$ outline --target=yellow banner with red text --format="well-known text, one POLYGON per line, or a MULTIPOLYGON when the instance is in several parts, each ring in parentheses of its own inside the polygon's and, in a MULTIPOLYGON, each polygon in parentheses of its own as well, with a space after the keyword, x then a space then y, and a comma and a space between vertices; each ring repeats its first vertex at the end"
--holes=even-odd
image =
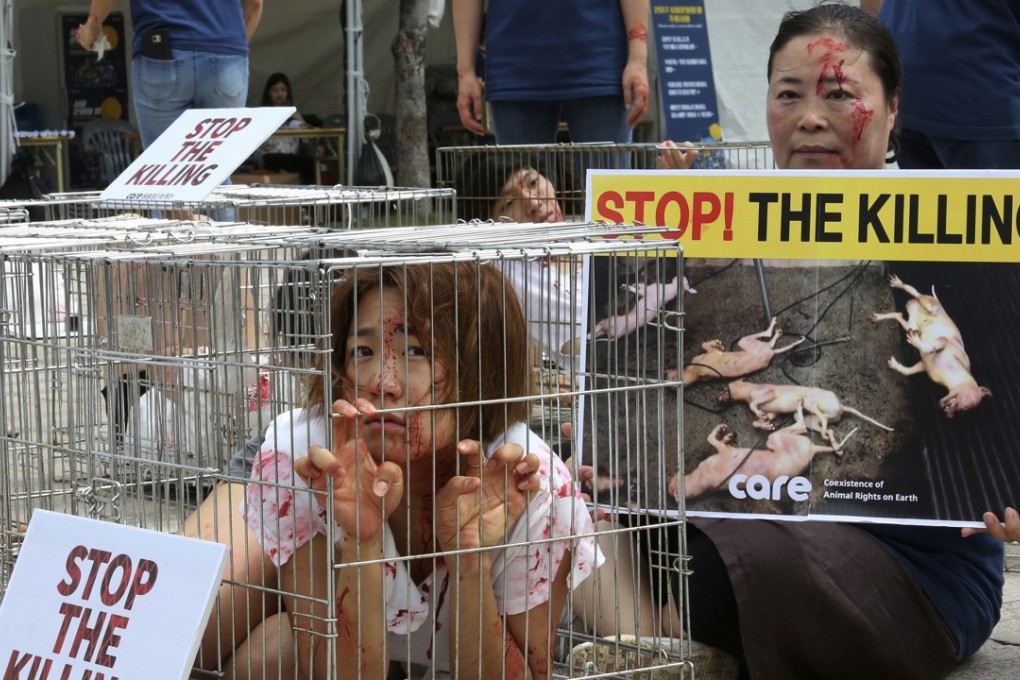
POLYGON ((880 171, 807 173, 798 171, 591 171, 588 175, 586 216, 589 221, 657 226, 669 229, 662 237, 679 239, 686 257, 1001 262, 1020 262, 1020 171, 969 171, 935 172, 880 171))

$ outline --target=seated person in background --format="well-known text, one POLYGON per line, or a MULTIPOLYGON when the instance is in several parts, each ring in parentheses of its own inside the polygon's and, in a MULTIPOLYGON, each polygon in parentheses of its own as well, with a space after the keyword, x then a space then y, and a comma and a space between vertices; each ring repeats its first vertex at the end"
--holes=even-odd
MULTIPOLYGON (((277 137, 273 136, 264 142, 257 152, 259 166, 273 172, 296 172, 300 174, 302 184, 314 184, 314 157, 306 153, 301 153, 301 140, 296 137, 277 137)), ((292 88, 288 77, 283 73, 278 72, 269 76, 264 87, 260 106, 294 106, 292 88)), ((291 117, 281 125, 281 129, 299 129, 312 127, 304 118, 299 111, 295 111, 291 117)))
MULTIPOLYGON (((285 74, 278 72, 269 76, 264 87, 260 106, 294 106, 292 89, 289 79, 285 74)), ((309 126, 299 111, 295 111, 289 120, 283 126, 293 129, 309 126)))

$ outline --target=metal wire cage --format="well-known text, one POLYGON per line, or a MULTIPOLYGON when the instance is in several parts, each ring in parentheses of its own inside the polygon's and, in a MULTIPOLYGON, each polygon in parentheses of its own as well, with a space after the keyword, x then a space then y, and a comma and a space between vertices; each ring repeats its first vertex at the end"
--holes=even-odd
POLYGON ((0 225, 5 225, 26 222, 30 220, 28 210, 20 204, 13 204, 7 205, 6 202, 0 202, 0 225))
MULTIPOLYGON (((466 220, 492 218, 492 203, 501 197, 514 197, 510 184, 516 173, 523 168, 533 168, 550 181, 565 216, 569 218, 583 218, 585 201, 585 174, 588 169, 655 169, 662 149, 660 144, 576 144, 444 147, 437 149, 437 187, 441 189, 454 188, 457 192, 458 217, 466 220)), ((771 147, 767 142, 705 145, 695 145, 700 154, 692 167, 696 169, 768 169, 773 167, 771 147)))
POLYGON ((454 219, 454 192, 450 189, 277 185, 220 185, 204 200, 195 202, 136 200, 103 200, 99 192, 74 192, 50 194, 38 200, 0 202, 0 219, 7 215, 24 217, 26 213, 36 222, 71 220, 90 220, 119 217, 129 214, 140 217, 175 218, 185 221, 237 221, 268 226, 302 226, 327 229, 376 228, 445 223, 454 219))
MULTIPOLYGON (((571 592, 561 617, 551 611, 528 622, 549 641, 553 676, 691 677, 693 652, 669 595, 683 602, 684 525, 666 480, 682 467, 682 414, 674 382, 663 377, 682 357, 682 294, 646 310, 642 290, 682 278, 682 259, 674 243, 658 240, 619 242, 602 226, 503 224, 339 232, 297 228, 270 233, 245 225, 201 224, 190 240, 136 237, 138 226, 107 227, 106 239, 44 239, 61 227, 37 228, 35 247, 0 241, 7 279, 0 350, 5 371, 0 410, 8 427, 0 443, 0 596, 33 509, 42 508, 220 541, 231 549, 228 570, 196 663, 196 675, 304 677, 312 657, 307 641, 319 641, 330 677, 386 677, 333 644, 356 630, 360 640, 383 640, 389 629, 388 654, 408 677, 457 677, 470 673, 462 648, 484 657, 477 608, 453 605, 484 595, 507 601, 513 590, 558 577, 538 556, 559 544, 569 546, 575 569, 583 569, 584 545, 596 540, 608 561, 571 592), (335 504, 325 503, 321 537, 301 548, 277 530, 278 546, 300 556, 316 550, 309 571, 275 567, 237 508, 246 491, 248 520, 264 530, 280 528, 280 495, 316 509, 321 495, 293 478, 247 474, 252 457, 266 470, 281 452, 297 455, 311 442, 331 446, 334 429, 294 414, 314 394, 321 405, 346 396, 344 379, 362 387, 391 370, 406 377, 423 356, 462 377, 451 390, 429 381, 423 409, 396 394, 412 383, 408 377, 376 405, 399 425, 416 415, 426 432, 451 419, 490 444, 512 438, 500 423, 526 422, 526 448, 540 458, 551 510, 532 502, 503 516, 516 529, 486 548, 429 541, 441 531, 437 513, 414 514, 406 505, 390 523, 396 552, 381 555, 327 549, 343 537, 335 504), (394 347, 358 348, 355 373, 335 375, 350 350, 330 301, 347 281, 395 282, 421 347, 391 365, 382 360, 394 347), (451 563, 481 555, 520 577, 470 581, 455 592, 442 577, 451 563), (595 482, 583 488, 603 515, 594 528, 581 521, 589 512, 559 471, 564 458, 593 468, 595 482), (470 627, 426 614, 415 634, 399 634, 399 611, 444 611, 470 613, 470 627), (369 580, 396 568, 414 586, 371 601, 369 580), (14 302, 37 299, 41 314, 64 314, 62 324, 24 313, 14 302), (511 359, 522 350, 527 379, 514 384, 511 359), (516 327, 500 309, 516 305, 523 311, 516 327), (496 271, 485 296, 479 292, 485 271, 496 271), (575 426, 573 441, 560 433, 565 421, 575 426), (488 318, 484 334, 466 319, 488 318), (452 287, 439 286, 452 267, 456 273, 452 287), (542 533, 555 522, 561 534, 542 533)), ((393 455, 447 456, 443 465, 405 467, 405 484, 433 497, 448 483, 450 451, 434 436, 408 437, 393 455)), ((362 319, 365 337, 381 336, 394 325, 377 311, 362 319)), ((526 664, 536 654, 507 627, 498 634, 503 651, 517 645, 526 664)), ((516 656, 502 652, 497 663, 508 673, 516 656)))

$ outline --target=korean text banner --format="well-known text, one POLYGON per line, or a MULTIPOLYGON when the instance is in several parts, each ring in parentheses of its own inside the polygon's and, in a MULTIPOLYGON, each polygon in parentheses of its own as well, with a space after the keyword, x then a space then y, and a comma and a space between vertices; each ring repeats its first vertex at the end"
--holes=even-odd
POLYGON ((797 171, 594 171, 588 173, 588 220, 615 223, 637 223, 674 228, 687 257, 853 259, 929 261, 1020 262, 1020 172, 990 171, 954 172, 899 172, 875 171, 808 173, 797 171))

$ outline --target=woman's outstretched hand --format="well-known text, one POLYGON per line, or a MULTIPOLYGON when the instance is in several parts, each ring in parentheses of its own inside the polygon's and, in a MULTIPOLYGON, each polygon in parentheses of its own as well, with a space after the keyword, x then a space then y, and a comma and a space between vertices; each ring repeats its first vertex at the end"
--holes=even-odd
POLYGON ((525 454, 521 446, 512 443, 500 447, 486 462, 481 444, 473 440, 461 440, 456 448, 462 462, 466 464, 465 474, 452 477, 438 492, 436 502, 437 541, 443 550, 490 547, 501 543, 509 530, 523 514, 527 506, 529 493, 539 487, 539 457, 534 453, 525 454))
MULTIPOLYGON (((346 533, 361 540, 369 540, 381 535, 380 530, 396 508, 403 495, 403 474, 401 468, 393 462, 378 464, 373 460, 362 439, 356 436, 360 415, 371 415, 376 410, 368 400, 358 399, 356 405, 344 400, 337 400, 333 405, 333 428, 333 451, 317 445, 309 447, 308 456, 295 460, 294 469, 313 489, 324 491, 327 487, 327 476, 333 479, 332 500, 335 520, 346 533)), ((326 498, 318 495, 319 503, 326 504, 326 498)))
POLYGON ((982 519, 985 523, 985 528, 962 528, 961 533, 965 537, 979 533, 989 533, 996 538, 1005 542, 1020 541, 1020 514, 1013 508, 1007 507, 1004 512, 1004 523, 999 518, 993 511, 985 512, 982 519))

